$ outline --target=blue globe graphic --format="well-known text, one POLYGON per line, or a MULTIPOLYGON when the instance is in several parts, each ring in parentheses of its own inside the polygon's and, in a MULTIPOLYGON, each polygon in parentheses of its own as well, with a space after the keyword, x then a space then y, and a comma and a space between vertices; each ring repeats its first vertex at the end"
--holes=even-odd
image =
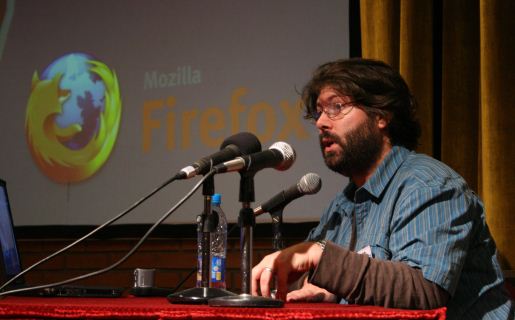
POLYGON ((78 133, 71 139, 63 142, 69 149, 78 150, 85 146, 94 136, 98 130, 100 113, 104 111, 105 107, 105 85, 101 78, 96 74, 91 71, 91 66, 88 61, 94 60, 93 57, 83 53, 70 53, 59 58, 52 62, 43 72, 41 76, 41 80, 46 80, 51 79, 58 74, 62 75, 60 83, 60 89, 65 90, 69 92, 69 96, 62 105, 62 113, 56 117, 55 121, 59 127, 64 128, 74 124, 78 124, 82 126, 82 131, 78 133))

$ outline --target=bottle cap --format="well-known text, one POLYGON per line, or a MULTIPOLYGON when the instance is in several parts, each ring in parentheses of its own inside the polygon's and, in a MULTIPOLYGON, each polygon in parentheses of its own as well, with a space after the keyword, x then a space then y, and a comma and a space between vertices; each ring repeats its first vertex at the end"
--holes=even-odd
POLYGON ((221 194, 220 194, 217 193, 212 196, 212 204, 219 205, 221 204, 221 194))

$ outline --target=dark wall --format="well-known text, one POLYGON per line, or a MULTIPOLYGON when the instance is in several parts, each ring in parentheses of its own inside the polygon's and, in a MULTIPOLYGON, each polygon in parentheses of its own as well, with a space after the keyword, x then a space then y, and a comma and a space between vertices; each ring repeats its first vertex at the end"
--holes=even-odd
MULTIPOLYGON (((119 266, 104 274, 86 279, 79 282, 83 284, 113 286, 129 288, 133 285, 133 273, 135 268, 155 268, 155 286, 174 288, 188 277, 180 289, 195 287, 197 246, 195 226, 191 225, 160 228, 127 260, 119 266)), ((140 239, 135 235, 147 229, 140 226, 121 226, 102 233, 93 239, 87 240, 45 263, 28 273, 25 278, 29 284, 46 284, 59 281, 105 268, 113 264, 126 254, 140 239), (133 232, 132 236, 127 236, 128 231, 133 232)), ((44 229, 17 228, 19 238, 18 242, 22 263, 25 268, 71 243, 80 236, 72 236, 68 233, 78 233, 77 229, 53 227, 44 229)), ((226 281, 228 290, 239 293, 241 288, 239 228, 234 228, 228 240, 226 281)), ((253 252, 253 265, 258 263, 265 255, 273 252, 271 225, 265 224, 254 227, 253 252)), ((313 223, 304 224, 284 224, 284 243, 288 245, 303 241, 313 223)))

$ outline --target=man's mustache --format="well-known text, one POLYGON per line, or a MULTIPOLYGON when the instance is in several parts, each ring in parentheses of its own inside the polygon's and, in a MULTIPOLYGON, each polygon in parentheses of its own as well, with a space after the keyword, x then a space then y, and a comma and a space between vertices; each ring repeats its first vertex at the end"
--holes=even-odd
POLYGON ((332 140, 333 142, 341 145, 341 140, 339 136, 335 134, 331 133, 327 131, 323 131, 323 132, 319 134, 319 142, 322 143, 322 141, 325 137, 326 139, 328 138, 332 140))

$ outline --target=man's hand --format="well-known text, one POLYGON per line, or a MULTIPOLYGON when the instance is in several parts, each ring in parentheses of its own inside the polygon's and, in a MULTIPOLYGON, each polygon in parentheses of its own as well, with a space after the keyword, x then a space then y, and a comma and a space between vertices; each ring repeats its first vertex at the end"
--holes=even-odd
POLYGON ((299 278, 304 273, 315 268, 318 264, 322 254, 322 248, 313 242, 303 242, 280 251, 271 254, 264 257, 263 260, 252 269, 252 294, 256 295, 260 294, 266 297, 270 297, 270 285, 273 280, 275 274, 277 281, 277 290, 276 297, 286 301, 287 288, 288 284, 299 278))
POLYGON ((311 284, 307 282, 305 282, 302 288, 298 290, 291 291, 287 295, 286 301, 289 302, 303 301, 310 302, 336 302, 337 298, 335 295, 324 289, 311 284))

